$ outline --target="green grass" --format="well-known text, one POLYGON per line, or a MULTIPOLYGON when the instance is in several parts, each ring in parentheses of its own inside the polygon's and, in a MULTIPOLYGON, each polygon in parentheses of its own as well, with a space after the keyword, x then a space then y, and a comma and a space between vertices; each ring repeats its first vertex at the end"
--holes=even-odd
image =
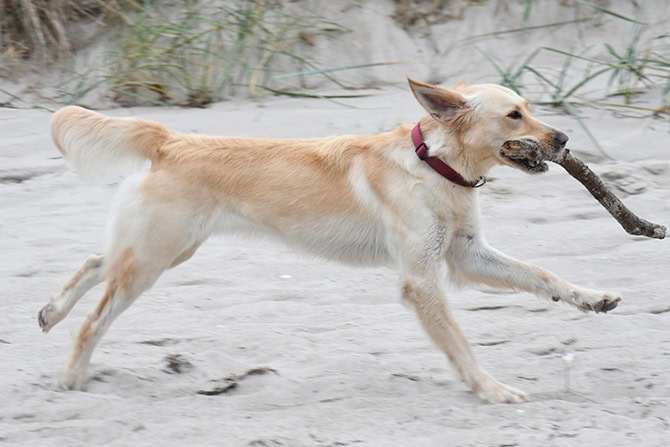
MULTIPOLYGON (((297 16, 285 12, 281 5, 261 0, 248 0, 228 3, 205 10, 186 1, 176 16, 168 17, 149 5, 118 33, 119 50, 110 55, 110 69, 105 77, 116 102, 131 105, 144 103, 157 104, 174 104, 199 107, 244 92, 251 98, 257 98, 269 92, 276 94, 296 94, 305 78, 312 76, 323 76, 341 87, 347 87, 335 79, 334 73, 343 70, 359 70, 380 64, 375 63, 353 66, 323 68, 301 54, 301 48, 314 44, 313 40, 322 36, 339 35, 349 32, 345 27, 319 16, 308 14, 297 16)), ((326 97, 325 95, 309 94, 316 97, 326 97)))
MULTIPOLYGON (((622 96, 626 104, 631 104, 634 96, 645 89, 661 86, 663 95, 670 95, 670 51, 665 43, 670 36, 648 36, 646 23, 636 18, 629 17, 586 0, 575 0, 578 4, 591 8, 594 12, 606 14, 617 19, 632 23, 629 38, 619 47, 609 43, 604 44, 605 55, 578 54, 560 48, 542 47, 534 49, 520 62, 503 67, 501 63, 489 55, 485 55, 499 75, 501 83, 520 93, 525 93, 530 85, 541 84, 545 94, 535 100, 541 103, 560 106, 567 101, 582 102, 576 97, 588 87, 592 87, 601 76, 608 76, 607 89, 591 93, 602 97, 615 96, 622 96), (558 72, 549 72, 533 62, 541 52, 551 52, 564 57, 563 68, 558 72), (528 78, 527 74, 533 74, 533 79, 528 78), (568 79, 574 79, 571 84, 568 79)), ((559 26, 564 27, 578 21, 553 23, 544 25, 507 30, 474 37, 498 37, 499 35, 559 26)), ((527 20, 536 1, 532 0, 523 0, 523 20, 527 20)), ((603 48, 592 48, 591 53, 601 54, 603 48)), ((579 22, 587 22, 593 18, 583 18, 579 22)))
MULTIPOLYGON (((630 32, 619 46, 607 42, 601 48, 591 48, 580 54, 555 47, 538 47, 516 62, 505 66, 493 56, 484 54, 499 75, 500 83, 527 97, 537 104, 559 107, 574 118, 605 157, 609 158, 580 115, 579 106, 607 107, 620 110, 625 109, 637 113, 670 113, 670 52, 667 43, 670 35, 650 36, 647 24, 636 17, 629 17, 586 0, 576 0, 576 3, 591 9, 595 15, 602 14, 630 23, 630 32), (635 104, 636 95, 651 89, 661 90, 660 104, 656 107, 646 107, 635 104), (560 70, 544 68, 535 62, 540 54, 550 52, 564 59, 560 70), (621 103, 607 101, 614 98, 623 98, 621 103)), ((523 4, 523 21, 527 21, 536 1, 525 0, 523 4)), ((528 31, 527 27, 486 34, 487 39, 504 34, 528 31)), ((548 28, 571 26, 569 22, 543 25, 548 28)), ((579 22, 588 22, 591 18, 584 18, 579 22)), ((533 30, 544 27, 532 26, 533 30)))
MULTIPOLYGON (((372 61, 368 64, 325 66, 315 60, 313 46, 319 47, 322 39, 346 39, 350 30, 341 24, 305 10, 296 11, 288 1, 250 0, 213 2, 208 8, 195 0, 172 2, 169 8, 153 0, 113 0, 93 3, 74 0, 6 0, 0 7, 0 76, 17 76, 6 61, 29 54, 47 51, 55 56, 70 54, 69 37, 61 31, 67 21, 83 16, 96 17, 111 29, 116 49, 81 72, 64 69, 65 79, 59 86, 62 103, 84 102, 89 95, 107 91, 107 97, 123 105, 143 104, 201 106, 233 96, 262 97, 267 94, 312 97, 332 100, 362 96, 355 93, 332 95, 310 89, 319 77, 342 90, 350 87, 340 80, 343 71, 362 70, 390 63, 372 61), (32 5, 31 14, 22 5, 32 5), (82 4, 93 9, 81 10, 82 4)), ((519 2, 522 26, 465 38, 457 43, 463 45, 516 33, 537 32, 542 29, 574 33, 578 24, 584 25, 607 18, 630 25, 630 31, 619 44, 610 43, 581 52, 557 47, 537 47, 509 63, 482 52, 498 75, 500 82, 537 103, 561 107, 586 127, 577 112, 582 105, 609 106, 639 112, 651 110, 657 113, 670 113, 670 35, 650 35, 647 23, 635 14, 631 17, 617 11, 619 4, 611 1, 607 7, 589 0, 574 0, 572 7, 588 12, 578 18, 539 25, 526 25, 533 11, 542 7, 537 0, 508 0, 519 2), (657 107, 642 106, 636 102, 637 94, 652 89, 661 93, 657 107), (538 62, 547 52, 563 62, 558 70, 544 67, 538 62)), ((420 14, 429 3, 414 4, 420 14)), ((494 7, 491 3, 481 0, 473 3, 494 7)))

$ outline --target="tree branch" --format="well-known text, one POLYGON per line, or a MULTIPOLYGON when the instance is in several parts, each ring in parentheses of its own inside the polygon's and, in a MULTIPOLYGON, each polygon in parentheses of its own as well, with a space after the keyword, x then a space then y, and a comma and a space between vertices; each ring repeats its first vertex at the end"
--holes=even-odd
POLYGON ((666 232, 666 227, 640 218, 631 211, 621 202, 595 173, 584 163, 573 156, 567 148, 554 159, 549 160, 558 164, 562 167, 573 177, 583 184, 586 188, 629 234, 646 236, 647 237, 661 239, 665 238, 666 232))
POLYGON ((573 177, 583 184, 586 188, 629 234, 638 235, 659 239, 665 238, 666 232, 666 227, 640 218, 631 211, 622 203, 596 174, 584 163, 570 153, 567 149, 552 157, 547 158, 536 143, 525 140, 512 140, 504 143, 501 153, 505 157, 515 160, 525 159, 538 161, 543 158, 560 165, 573 177))

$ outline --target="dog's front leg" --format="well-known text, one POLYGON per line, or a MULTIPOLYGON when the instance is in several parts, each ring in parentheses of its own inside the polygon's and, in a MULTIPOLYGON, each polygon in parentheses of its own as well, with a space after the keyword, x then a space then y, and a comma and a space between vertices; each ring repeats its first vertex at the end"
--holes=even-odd
POLYGON ((583 311, 607 312, 615 308, 621 300, 619 294, 612 292, 606 292, 589 289, 577 286, 560 278, 551 272, 536 266, 529 265, 501 253, 487 245, 485 241, 479 237, 459 233, 454 239, 447 254, 447 260, 452 278, 459 283, 480 283, 494 287, 521 290, 555 301, 562 301, 574 306, 583 311))
POLYGON ((462 378, 480 398, 493 403, 514 403, 526 400, 526 396, 523 392, 503 384, 499 382, 479 367, 469 344, 449 310, 437 281, 418 277, 407 277, 403 280, 402 289, 402 298, 412 305, 426 331, 434 342, 447 356, 462 378))

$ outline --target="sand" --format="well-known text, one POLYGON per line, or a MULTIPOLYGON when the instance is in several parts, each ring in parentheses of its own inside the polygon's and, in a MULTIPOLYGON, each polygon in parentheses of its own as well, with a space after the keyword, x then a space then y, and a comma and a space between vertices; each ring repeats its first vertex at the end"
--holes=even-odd
MULTIPOLYGON (((207 242, 191 261, 166 274, 114 323, 93 356, 88 391, 58 391, 57 378, 71 350, 71 337, 102 291, 100 286, 84 297, 65 320, 44 336, 35 321, 38 310, 90 253, 100 252, 106 215, 116 184, 87 185, 66 168, 48 136, 49 111, 0 109, 0 434, 0 444, 34 446, 153 446, 162 445, 287 446, 660 446, 666 444, 670 431, 670 304, 668 300, 670 253, 668 242, 627 235, 585 190, 557 165, 544 175, 529 176, 509 168, 496 168, 481 192, 483 228, 490 244, 508 254, 542 266, 581 286, 622 292, 624 300, 610 315, 593 315, 524 294, 475 289, 450 289, 447 298, 481 363, 500 380, 529 393, 530 401, 516 405, 482 403, 465 387, 421 329, 411 310, 400 303, 397 276, 389 269, 355 268, 307 257, 273 241, 217 238, 207 242), (199 394, 219 389, 220 395, 199 394)), ((178 130, 209 134, 302 137, 347 133, 375 133, 418 118, 422 112, 407 90, 385 86, 370 97, 348 101, 348 106, 306 99, 267 98, 261 103, 233 100, 202 110, 141 108, 106 110, 111 115, 151 118, 178 130)), ((581 109, 589 128, 613 160, 605 160, 574 120, 554 109, 535 107, 537 116, 571 135, 569 146, 612 186, 622 200, 643 218, 670 224, 670 160, 667 120, 637 114, 633 117, 595 109, 581 109)))

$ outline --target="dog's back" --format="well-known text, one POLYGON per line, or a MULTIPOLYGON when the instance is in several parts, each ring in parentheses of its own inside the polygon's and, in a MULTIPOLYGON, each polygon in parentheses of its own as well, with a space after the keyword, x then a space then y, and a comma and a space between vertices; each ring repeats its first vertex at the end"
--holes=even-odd
MULTIPOLYGON (((371 154, 390 153, 408 131, 388 133, 387 141, 392 144, 380 145, 368 136, 343 136, 318 139, 279 140, 233 137, 216 137, 184 134, 169 130, 158 123, 142 119, 109 117, 75 106, 68 106, 55 113, 52 119, 51 130, 54 142, 67 161, 85 178, 96 179, 110 173, 128 173, 150 161, 152 166, 148 173, 130 177, 120 186, 110 220, 109 240, 125 241, 129 231, 114 230, 124 221, 151 219, 158 228, 160 216, 176 225, 187 215, 191 221, 184 224, 186 233, 205 239, 212 233, 255 233, 270 234, 309 253, 354 264, 385 264, 389 261, 384 232, 379 220, 379 192, 387 188, 379 183, 393 180, 393 163, 386 166, 373 180, 361 174, 376 169, 365 166, 371 154), (139 201, 143 208, 136 208, 139 201)), ((108 251, 121 249, 108 245, 108 251)), ((189 239, 188 247, 197 241, 189 239)), ((377 166, 382 159, 375 157, 377 166)))

